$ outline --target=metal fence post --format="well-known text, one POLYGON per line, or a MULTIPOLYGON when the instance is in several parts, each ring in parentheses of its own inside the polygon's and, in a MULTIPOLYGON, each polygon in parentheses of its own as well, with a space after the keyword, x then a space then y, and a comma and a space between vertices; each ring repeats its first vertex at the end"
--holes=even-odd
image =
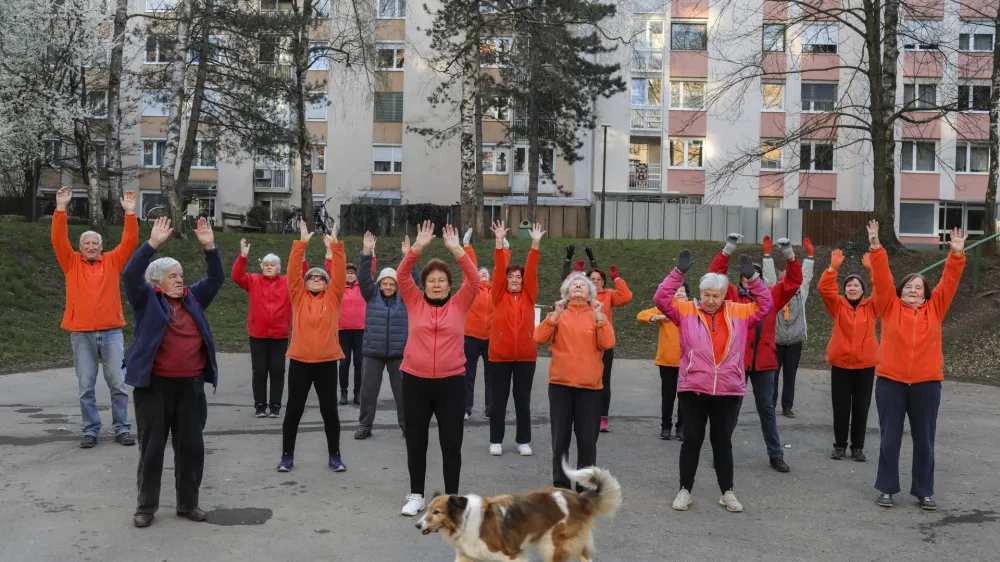
POLYGON ((978 292, 980 289, 981 273, 982 249, 982 245, 977 245, 973 251, 973 276, 972 274, 973 289, 978 292))

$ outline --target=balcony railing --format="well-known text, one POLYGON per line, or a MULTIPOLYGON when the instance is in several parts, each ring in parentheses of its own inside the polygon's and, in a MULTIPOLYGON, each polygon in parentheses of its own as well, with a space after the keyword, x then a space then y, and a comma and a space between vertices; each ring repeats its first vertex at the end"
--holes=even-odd
POLYGON ((291 171, 287 169, 261 168, 254 168, 254 191, 265 193, 291 193, 291 171))
POLYGON ((633 0, 633 14, 658 13, 664 13, 668 4, 667 0, 633 0))
POLYGON ((653 192, 659 193, 662 192, 661 166, 658 164, 646 164, 634 162, 630 162, 629 171, 629 181, 628 188, 630 191, 653 192))
POLYGON ((278 63, 259 63, 257 66, 259 71, 263 74, 271 78, 289 79, 291 76, 291 65, 278 63))
MULTIPOLYGON (((510 130, 510 135, 514 140, 519 141, 528 140, 528 119, 515 119, 510 130)), ((551 139, 554 134, 553 122, 546 120, 541 120, 539 124, 539 129, 538 133, 540 139, 551 139)))
POLYGON ((650 107, 644 106, 632 106, 631 111, 631 130, 645 131, 658 134, 662 134, 663 120, 663 110, 662 106, 654 106, 650 107))
POLYGON ((631 70, 639 72, 658 72, 663 70, 664 53, 662 49, 654 49, 643 46, 637 46, 633 48, 632 57, 631 70))

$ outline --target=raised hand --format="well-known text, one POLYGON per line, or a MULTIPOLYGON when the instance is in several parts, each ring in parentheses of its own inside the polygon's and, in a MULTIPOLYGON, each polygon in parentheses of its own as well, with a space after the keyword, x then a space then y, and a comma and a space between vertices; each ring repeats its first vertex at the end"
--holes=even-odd
POLYGON ((432 240, 437 237, 434 233, 434 225, 430 220, 426 220, 421 224, 417 224, 417 236, 412 248, 415 251, 420 252, 429 245, 432 240))
POLYGON ((803 245, 807 252, 807 257, 814 257, 814 247, 809 237, 803 239, 803 245))
POLYGON ((741 276, 749 281, 758 275, 754 267, 752 258, 746 254, 742 254, 740 257, 740 263, 739 265, 741 276))
POLYGON ((599 299, 594 299, 592 306, 595 312, 597 322, 601 322, 605 320, 606 317, 603 313, 603 304, 599 299))
POLYGON ((195 230, 195 234, 197 238, 202 245, 204 249, 209 250, 215 248, 214 232, 210 223, 207 218, 202 217, 198 220, 197 227, 195 230))
POLYGON ((136 197, 135 193, 131 191, 124 192, 124 197, 120 199, 120 203, 124 210, 127 215, 131 214, 135 214, 136 202, 136 197))
POLYGON ((471 237, 473 232, 473 228, 469 228, 466 232, 463 237, 463 246, 469 246, 471 241, 471 237))
POLYGON ((727 255, 732 255, 732 253, 736 248, 743 240, 743 235, 739 233, 730 233, 727 237, 726 241, 726 245, 724 246, 723 253, 727 255))
POLYGON ((305 220, 300 220, 300 241, 308 243, 311 239, 314 233, 308 231, 308 227, 305 220))
POLYGON ((442 239, 447 249, 453 253, 461 252, 461 245, 457 229, 451 225, 445 225, 442 230, 442 239))
POLYGON ((612 280, 613 281, 619 277, 619 272, 620 274, 618 267, 614 264, 612 264, 610 269, 610 273, 609 275, 612 280))
POLYGON ((365 232, 363 239, 363 251, 364 255, 370 255, 374 251, 376 244, 376 237, 369 232, 365 232))
POLYGON ((573 245, 567 245, 566 248, 566 258, 564 258, 568 261, 572 260, 575 250, 575 246, 573 245))
POLYGON ((68 205, 72 198, 72 192, 68 186, 62 186, 56 193, 56 209, 60 211, 66 211, 68 205))
POLYGON ((338 226, 335 220, 330 228, 328 234, 332 243, 338 242, 338 226))
POLYGON ((873 249, 880 247, 879 236, 879 224, 876 220, 871 220, 868 225, 867 228, 870 246, 873 249))
POLYGON ((680 253, 678 257, 676 267, 682 274, 686 274, 686 272, 690 269, 691 265, 691 252, 687 249, 683 249, 680 253))
POLYGON ((247 258, 249 254, 250 248, 250 244, 244 239, 240 239, 240 254, 243 258, 247 258))
POLYGON ((862 258, 862 263, 865 268, 870 272, 871 270, 871 262, 870 255, 869 253, 865 253, 862 258))
POLYGON ((764 256, 770 256, 772 248, 772 244, 771 237, 768 235, 763 238, 763 250, 764 256))
POLYGON ((794 250, 790 241, 788 238, 781 238, 776 241, 780 250, 784 256, 786 260, 790 260, 795 259, 794 250))
POLYGON ((592 263, 596 261, 593 252, 592 248, 588 246, 589 247, 585 247, 585 252, 588 257, 588 260, 592 263))
POLYGON ((404 257, 410 250, 411 246, 410 239, 408 235, 406 235, 401 245, 401 252, 404 257))
POLYGON ((962 229, 958 228, 953 228, 950 234, 949 243, 952 253, 956 255, 963 255, 965 244, 968 237, 967 233, 963 235, 962 229))
POLYGON ((506 237, 510 230, 505 227, 505 221, 494 221, 490 229, 493 233, 497 241, 498 245, 497 247, 500 247, 504 238, 506 237))
POLYGON ((838 270, 844 261, 844 257, 843 253, 840 249, 836 249, 831 252, 831 256, 830 269, 834 271, 838 270))
POLYGON ((150 234, 149 243, 153 248, 157 248, 171 236, 173 231, 170 219, 165 217, 161 217, 155 220, 150 234))
POLYGON ((528 233, 532 240, 531 248, 538 250, 541 239, 547 231, 542 230, 541 224, 535 223, 528 233))

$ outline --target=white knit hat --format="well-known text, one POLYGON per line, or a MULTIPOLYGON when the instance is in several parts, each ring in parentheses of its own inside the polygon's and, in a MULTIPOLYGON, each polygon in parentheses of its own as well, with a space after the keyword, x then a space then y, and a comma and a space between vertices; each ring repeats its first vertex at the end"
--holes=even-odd
POLYGON ((380 273, 376 281, 377 286, 384 278, 390 278, 398 282, 396 270, 392 268, 384 268, 380 273))

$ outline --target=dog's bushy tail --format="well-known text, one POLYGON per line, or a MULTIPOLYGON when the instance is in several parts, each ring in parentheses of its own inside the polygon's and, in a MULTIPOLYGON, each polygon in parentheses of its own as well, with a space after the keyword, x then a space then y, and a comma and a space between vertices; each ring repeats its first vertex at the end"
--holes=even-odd
POLYGON ((562 462, 562 468, 571 481, 586 489, 580 494, 581 498, 587 502, 595 515, 610 516, 614 514, 622 503, 621 485, 607 470, 597 467, 590 467, 579 469, 574 469, 569 466, 567 457, 563 457, 562 462))

